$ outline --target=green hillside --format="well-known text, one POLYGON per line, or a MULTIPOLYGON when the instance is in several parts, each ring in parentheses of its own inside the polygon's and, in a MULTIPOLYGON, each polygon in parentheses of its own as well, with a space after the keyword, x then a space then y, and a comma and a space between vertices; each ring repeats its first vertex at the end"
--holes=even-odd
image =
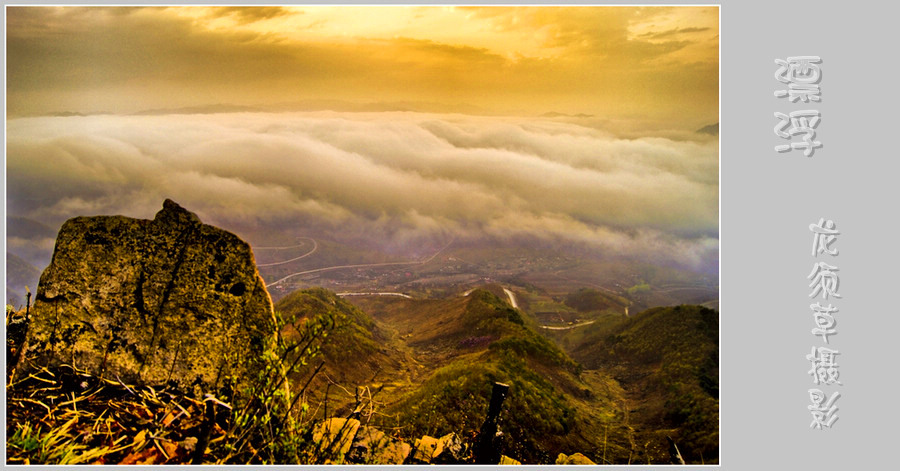
POLYGON ((569 350, 573 357, 590 369, 602 369, 609 372, 622 384, 635 406, 633 421, 643 423, 663 439, 665 432, 673 436, 687 462, 716 462, 718 455, 718 312, 704 307, 683 305, 650 309, 615 325, 604 324, 588 326, 581 343, 569 350))
MULTIPOLYGON (((355 305, 323 288, 292 292, 275 305, 281 328, 276 352, 286 360, 275 366, 289 372, 294 395, 276 394, 280 374, 260 371, 265 388, 253 391, 246 405, 220 417, 224 428, 211 430, 208 458, 215 462, 258 461, 322 462, 323 456, 313 432, 327 418, 355 418, 359 424, 375 427, 391 439, 412 445, 421 437, 459 436, 463 447, 453 462, 472 463, 472 446, 485 419, 494 382, 510 385, 500 416, 501 453, 524 464, 554 464, 560 455, 582 454, 597 464, 668 464, 667 435, 675 439, 687 463, 718 463, 718 312, 695 305, 651 309, 629 318, 607 314, 573 331, 568 355, 551 339, 540 334, 535 321, 489 290, 475 289, 467 295, 438 299, 413 299, 396 296, 353 296, 355 305), (283 420, 290 412, 300 423, 283 420)), ((152 427, 166 429, 171 404, 160 402, 154 389, 147 387, 143 403, 133 413, 120 416, 115 423, 134 431, 144 426, 128 425, 154 410, 152 427)), ((124 463, 137 458, 179 462, 192 459, 190 455, 157 452, 135 436, 130 447, 102 451, 110 462, 124 463)), ((107 380, 112 396, 77 402, 80 413, 91 421, 122 397, 131 401, 136 387, 107 380)), ((46 372, 47 378, 36 378, 15 392, 21 398, 59 383, 84 384, 66 379, 64 372, 46 372)), ((188 421, 178 429, 167 429, 170 437, 187 440, 202 424, 204 402, 194 401, 188 421)), ((30 430, 21 427, 11 449, 19 461, 29 458, 30 430)), ((34 416, 36 409, 23 401, 12 410, 17 420, 34 416)), ((63 433, 68 425, 56 421, 50 433, 63 433)), ((105 444, 115 435, 110 431, 103 438, 105 444)), ((188 401, 180 396, 170 394, 171 400, 188 401)))
MULTIPOLYGON (((581 378, 581 367, 549 340, 538 334, 533 326, 504 300, 487 290, 473 290, 467 297, 435 301, 391 300, 373 300, 375 317, 387 320, 388 325, 414 315, 419 304, 420 323, 399 324, 409 331, 404 337, 424 359, 441 359, 436 363, 427 361, 429 374, 420 386, 401 397, 398 403, 385 409, 379 426, 394 429, 401 436, 431 435, 439 436, 453 431, 469 439, 474 437, 485 419, 493 382, 502 382, 511 386, 503 409, 500 426, 504 434, 503 453, 526 463, 553 463, 559 453, 581 452, 598 461, 602 459, 603 429, 622 427, 621 390, 614 381, 602 375, 593 375, 588 379, 581 378)), ((624 432, 618 438, 607 442, 607 460, 619 455, 619 462, 624 462, 628 455, 624 432)))
POLYGON ((611 311, 617 313, 621 313, 625 307, 629 304, 628 300, 620 296, 602 292, 598 290, 590 288, 582 288, 575 292, 569 293, 566 297, 565 304, 583 313, 592 312, 611 311))
POLYGON ((294 375, 294 385, 298 388, 312 378, 306 393, 306 402, 309 408, 306 419, 322 418, 326 416, 346 416, 355 407, 357 387, 368 388, 370 393, 378 389, 388 393, 394 389, 408 387, 412 376, 417 369, 415 360, 405 353, 390 333, 379 327, 372 318, 351 304, 329 291, 319 288, 315 288, 291 293, 276 304, 276 312, 286 321, 281 333, 285 343, 296 342, 309 323, 323 326, 324 336, 309 346, 310 350, 318 353, 308 363, 300 366, 294 375), (314 376, 317 367, 323 363, 321 370, 314 376))

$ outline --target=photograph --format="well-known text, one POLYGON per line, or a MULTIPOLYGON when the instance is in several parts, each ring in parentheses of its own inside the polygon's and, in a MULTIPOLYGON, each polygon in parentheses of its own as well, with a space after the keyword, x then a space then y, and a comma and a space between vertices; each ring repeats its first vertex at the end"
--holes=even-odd
MULTIPOLYGON (((145 465, 720 465, 720 5, 459 6, 436 5, 101 6, 5 6, 6 465, 130 464, 145 465)), ((758 80, 777 87, 777 63, 766 55, 758 80)), ((760 135, 772 136, 771 110, 760 118, 760 135)), ((788 139, 802 117, 784 115, 788 139)), ((820 233, 835 234, 834 222, 825 218, 820 233)), ((810 417, 803 405, 795 406, 805 428, 810 417)))

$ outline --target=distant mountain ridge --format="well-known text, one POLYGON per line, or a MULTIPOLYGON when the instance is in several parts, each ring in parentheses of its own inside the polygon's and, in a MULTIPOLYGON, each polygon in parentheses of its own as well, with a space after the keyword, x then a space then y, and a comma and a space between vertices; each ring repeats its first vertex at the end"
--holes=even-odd
POLYGON ((7 224, 7 237, 17 237, 25 239, 46 238, 55 238, 58 232, 43 223, 28 218, 12 216, 7 216, 6 222, 7 224))
POLYGON ((40 270, 25 261, 13 253, 7 252, 6 257, 6 302, 17 308, 26 304, 26 286, 32 294, 32 302, 36 292, 38 283, 40 276, 40 270))
POLYGON ((706 134, 714 136, 719 136, 719 123, 714 123, 716 124, 712 124, 702 127, 695 132, 702 134, 706 134))
POLYGON ((542 117, 552 118, 561 117, 587 118, 593 118, 594 115, 582 113, 574 114, 569 114, 551 111, 552 112, 547 112, 540 115, 542 117))

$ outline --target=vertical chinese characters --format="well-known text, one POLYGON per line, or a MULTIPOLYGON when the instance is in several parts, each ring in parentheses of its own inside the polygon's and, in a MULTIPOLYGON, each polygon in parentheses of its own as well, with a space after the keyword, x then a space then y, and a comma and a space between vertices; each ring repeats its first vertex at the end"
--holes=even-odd
POLYGON ((825 428, 830 428, 838 418, 836 414, 838 408, 834 404, 840 396, 840 392, 835 392, 826 400, 826 396, 824 392, 818 389, 810 389, 809 394, 812 405, 808 406, 814 419, 809 427, 821 430, 825 428))
MULTIPOLYGON (((786 98, 793 103, 799 101, 805 103, 821 101, 820 89, 821 71, 819 66, 821 59, 817 56, 793 56, 784 60, 775 58, 775 63, 779 66, 775 73, 775 77, 779 82, 789 85, 787 89, 778 90, 774 92, 774 96, 780 98, 786 98)), ((791 141, 795 136, 799 136, 801 141, 775 146, 776 152, 788 152, 792 150, 803 150, 805 156, 812 157, 816 149, 823 147, 822 143, 816 139, 816 129, 821 120, 821 113, 817 110, 797 110, 789 113, 775 112, 774 116, 779 120, 774 129, 776 136, 791 141)))
MULTIPOLYGON (((811 375, 815 385, 840 385, 837 358, 840 352, 833 348, 812 346, 810 353, 805 358, 812 364, 807 374, 811 375)), ((842 298, 838 292, 839 284, 838 267, 824 262, 815 262, 811 272, 807 278, 812 280, 809 285, 812 290, 808 297, 813 298, 819 296, 826 300, 830 297, 842 298)), ((835 403, 840 396, 840 392, 835 392, 826 400, 826 393, 819 389, 809 389, 808 391, 812 404, 808 408, 814 418, 809 427, 821 430, 831 427, 838 418, 836 414, 838 409, 835 403)), ((810 224, 808 229, 813 233, 812 256, 827 255, 833 257, 838 256, 838 249, 832 246, 840 234, 834 221, 820 218, 818 223, 810 224)), ((809 305, 813 315, 815 327, 811 331, 813 335, 821 336, 825 344, 829 343, 828 335, 833 335, 837 333, 834 313, 839 310, 830 303, 826 306, 817 302, 809 305)))
POLYGON ((817 56, 796 56, 787 58, 787 60, 775 59, 775 62, 779 67, 775 74, 775 78, 780 82, 788 84, 788 89, 775 91, 774 95, 779 98, 788 97, 791 102, 801 101, 805 103, 812 101, 817 102, 821 101, 819 83, 821 76, 821 71, 818 65, 822 60, 817 56))
POLYGON ((823 340, 827 344, 828 342, 828 335, 832 335, 837 333, 835 328, 836 322, 833 314, 839 310, 832 305, 824 306, 817 302, 818 303, 810 304, 810 307, 813 312, 814 320, 816 326, 812 330, 813 335, 821 335, 823 340))

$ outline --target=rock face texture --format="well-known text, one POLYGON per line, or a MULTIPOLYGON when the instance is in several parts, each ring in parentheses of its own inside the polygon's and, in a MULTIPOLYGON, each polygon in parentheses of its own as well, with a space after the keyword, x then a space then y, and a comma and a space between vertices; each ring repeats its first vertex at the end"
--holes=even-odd
POLYGON ((186 392, 214 392, 227 383, 227 377, 254 374, 267 342, 276 334, 272 302, 256 269, 251 247, 231 233, 202 223, 197 216, 168 199, 152 221, 117 216, 79 217, 67 221, 59 232, 51 265, 42 273, 28 332, 26 358, 32 365, 69 364, 107 378, 149 384, 171 384, 186 392))

